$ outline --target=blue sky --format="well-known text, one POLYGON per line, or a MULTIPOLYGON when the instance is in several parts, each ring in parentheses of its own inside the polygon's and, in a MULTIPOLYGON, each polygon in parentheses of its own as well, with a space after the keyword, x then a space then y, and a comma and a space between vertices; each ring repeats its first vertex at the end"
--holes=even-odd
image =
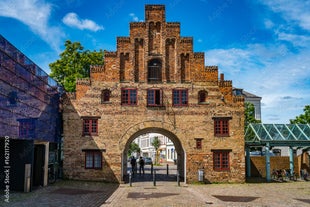
POLYGON ((234 87, 243 88, 248 91, 262 97, 262 119, 264 123, 288 123, 290 119, 294 118, 303 112, 304 105, 310 105, 310 0, 304 0, 217 0, 172 0, 168 1, 132 0, 0 0, 0 33, 33 61, 49 74, 48 64, 58 59, 58 55, 64 48, 64 40, 78 41, 88 50, 116 50, 116 36, 129 36, 129 21, 144 21, 144 4, 166 4, 166 21, 171 22, 181 22, 181 35, 194 37, 194 52, 205 52, 206 65, 218 65, 220 72, 225 73, 225 79, 232 80, 234 87))

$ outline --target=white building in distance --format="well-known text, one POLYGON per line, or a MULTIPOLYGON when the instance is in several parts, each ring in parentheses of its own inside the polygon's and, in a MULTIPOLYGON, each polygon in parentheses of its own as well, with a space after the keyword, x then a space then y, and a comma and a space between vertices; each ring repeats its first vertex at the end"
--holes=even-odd
POLYGON ((159 161, 162 162, 174 162, 177 158, 177 152, 175 151, 175 147, 172 141, 167 137, 161 134, 153 133, 149 133, 140 136, 135 139, 134 142, 138 144, 141 150, 141 156, 144 157, 150 157, 153 161, 154 163, 155 157, 155 149, 152 145, 152 143, 155 137, 158 137, 161 143, 159 149, 160 153, 159 154, 159 161))

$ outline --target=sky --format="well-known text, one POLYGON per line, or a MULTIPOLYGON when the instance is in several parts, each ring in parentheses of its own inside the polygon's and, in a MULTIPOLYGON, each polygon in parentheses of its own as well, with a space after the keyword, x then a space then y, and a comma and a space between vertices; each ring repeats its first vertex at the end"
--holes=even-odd
POLYGON ((194 52, 205 52, 205 65, 218 65, 220 73, 225 73, 225 80, 232 80, 234 87, 241 88, 262 98, 262 123, 289 123, 290 120, 303 113, 304 106, 310 104, 310 0, 168 0, 70 0, 0 0, 0 34, 4 37, 46 72, 51 73, 48 64, 56 61, 64 48, 64 42, 68 40, 80 42, 87 50, 116 50, 116 36, 129 36, 129 22, 135 22, 144 21, 144 4, 164 4, 166 8, 166 22, 181 22, 181 36, 189 36, 194 38, 194 52))

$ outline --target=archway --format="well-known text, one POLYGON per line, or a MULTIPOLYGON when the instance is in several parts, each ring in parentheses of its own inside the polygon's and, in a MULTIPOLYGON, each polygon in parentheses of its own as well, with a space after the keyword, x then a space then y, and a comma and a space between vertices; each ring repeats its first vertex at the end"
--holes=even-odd
POLYGON ((177 153, 177 158, 176 165, 181 179, 184 179, 184 183, 185 181, 186 175, 186 171, 184 170, 186 165, 185 158, 185 152, 182 146, 180 139, 172 132, 168 130, 163 128, 153 127, 146 127, 148 128, 141 129, 128 136, 126 143, 122 152, 122 181, 126 181, 128 177, 128 160, 127 153, 129 149, 130 143, 135 139, 141 135, 149 133, 156 133, 161 134, 169 138, 173 143, 175 147, 175 149, 177 153))

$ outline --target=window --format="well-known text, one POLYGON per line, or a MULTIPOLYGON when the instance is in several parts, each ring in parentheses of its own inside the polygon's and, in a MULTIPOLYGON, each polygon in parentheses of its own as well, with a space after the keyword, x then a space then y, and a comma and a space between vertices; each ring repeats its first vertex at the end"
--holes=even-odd
POLYGON ((217 136, 229 136, 229 118, 215 118, 214 121, 214 135, 217 136))
POLYGON ((194 139, 196 140, 196 149, 202 149, 202 140, 203 139, 199 138, 194 139))
POLYGON ((154 83, 159 82, 163 81, 162 80, 162 75, 161 64, 160 60, 156 59, 152 60, 151 60, 148 65, 148 82, 154 83))
POLYGON ((234 89, 233 92, 234 95, 237 96, 242 96, 243 94, 243 89, 234 89))
POLYGON ((102 167, 102 152, 100 151, 85 151, 85 168, 88 169, 101 169, 102 167))
POLYGON ((186 89, 176 89, 174 90, 173 91, 173 106, 187 106, 188 104, 188 90, 186 89))
POLYGON ((198 94, 198 101, 199 103, 203 103, 206 102, 207 94, 207 92, 205 91, 199 91, 198 94))
POLYGON ((21 119, 17 120, 19 121, 19 136, 23 138, 35 138, 35 119, 31 118, 27 118, 29 119, 21 119))
POLYGON ((101 103, 105 103, 110 101, 110 91, 108 90, 103 90, 101 93, 101 103))
POLYGON ((121 94, 121 104, 124 105, 137 105, 137 89, 122 89, 121 94))
POLYGON ((147 94, 147 106, 162 106, 162 90, 158 89, 148 89, 147 94))
POLYGON ((98 133, 98 120, 96 119, 84 119, 83 122, 83 135, 97 135, 98 133))
POLYGON ((231 151, 224 150, 226 151, 222 151, 218 150, 220 151, 213 151, 213 169, 217 171, 226 171, 230 169, 229 156, 229 152, 231 151))
POLYGON ((15 91, 11 91, 8 95, 8 104, 12 106, 16 106, 18 97, 17 96, 17 92, 15 91))

